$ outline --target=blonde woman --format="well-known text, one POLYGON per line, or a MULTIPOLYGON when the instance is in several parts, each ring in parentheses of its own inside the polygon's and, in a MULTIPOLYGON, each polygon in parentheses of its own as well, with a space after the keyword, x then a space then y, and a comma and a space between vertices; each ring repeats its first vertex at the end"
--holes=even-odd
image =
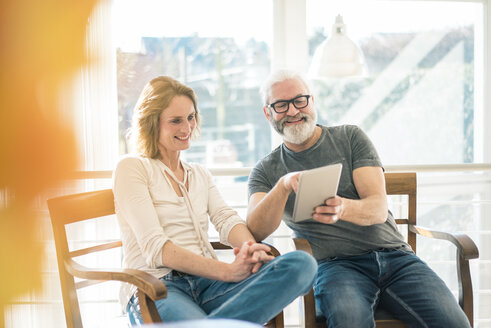
MULTIPOLYGON (((167 286, 168 297, 155 303, 163 321, 187 320, 205 318, 223 318, 240 319, 263 324, 272 318, 297 297, 308 292, 312 285, 317 267, 316 261, 308 254, 301 252, 293 252, 274 258, 267 254, 269 247, 256 242, 244 222, 235 211, 225 204, 207 169, 200 165, 185 162, 180 157, 181 152, 190 147, 192 137, 199 133, 200 119, 196 96, 192 89, 169 77, 161 76, 150 81, 144 88, 135 108, 132 130, 138 155, 124 157, 118 164, 113 177, 116 212, 122 235, 125 267, 143 270, 163 280, 167 286), (209 219, 219 233, 221 242, 234 247, 235 260, 230 264, 218 260, 207 237, 209 219)), ((137 299, 133 289, 123 285, 121 298, 133 325, 142 322, 137 299)))

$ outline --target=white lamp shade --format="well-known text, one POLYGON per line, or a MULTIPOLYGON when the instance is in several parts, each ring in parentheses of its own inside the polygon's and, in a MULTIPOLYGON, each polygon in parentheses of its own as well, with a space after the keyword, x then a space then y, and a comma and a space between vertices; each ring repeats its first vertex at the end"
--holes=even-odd
POLYGON ((344 34, 346 30, 341 18, 339 15, 333 27, 333 32, 330 38, 324 41, 319 45, 314 54, 309 71, 310 78, 328 78, 332 77, 336 78, 354 76, 361 76, 366 74, 365 64, 363 54, 360 48, 344 34))

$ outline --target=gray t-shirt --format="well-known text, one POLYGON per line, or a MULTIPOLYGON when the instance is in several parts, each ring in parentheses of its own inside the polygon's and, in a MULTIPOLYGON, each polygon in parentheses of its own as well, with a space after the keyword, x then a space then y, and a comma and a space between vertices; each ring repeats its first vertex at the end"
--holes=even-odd
MULTIPOLYGON (((358 168, 366 166, 383 166, 373 145, 364 132, 356 126, 350 125, 327 127, 318 125, 322 128, 322 133, 318 141, 309 149, 299 152, 292 152, 283 143, 264 158, 258 162, 251 172, 248 182, 249 195, 259 192, 269 192, 282 176, 290 172, 306 170, 336 163, 342 163, 343 167, 338 192, 339 196, 351 199, 360 199, 354 184, 352 172, 358 168)), ((385 223, 368 226, 361 226, 341 220, 333 224, 324 224, 311 219, 300 222, 292 222, 292 215, 296 194, 292 192, 287 201, 283 215, 283 220, 294 232, 296 237, 305 238, 310 242, 314 256, 318 261, 328 257, 343 257, 359 255, 374 250, 384 248, 396 248, 411 249, 397 229, 394 219, 389 210, 387 219, 385 223)))

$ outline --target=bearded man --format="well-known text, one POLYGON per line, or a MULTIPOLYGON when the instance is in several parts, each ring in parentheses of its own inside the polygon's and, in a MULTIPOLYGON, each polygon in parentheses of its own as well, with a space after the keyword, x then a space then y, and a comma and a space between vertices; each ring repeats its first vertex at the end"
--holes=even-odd
POLYGON ((382 163, 373 144, 359 126, 345 125, 328 127, 317 124, 314 98, 305 79, 297 72, 283 70, 273 73, 261 88, 264 114, 278 134, 282 137, 283 143, 255 165, 248 179, 249 199, 247 224, 257 241, 263 240, 277 229, 282 220, 291 228, 296 236, 308 240, 318 264, 318 270, 314 288, 314 292, 319 320, 325 320, 329 327, 375 327, 374 314, 377 307, 382 307, 411 327, 470 327, 469 321, 445 283, 422 260, 417 257, 398 231, 393 217, 388 209, 382 163), (300 171, 310 169, 342 162, 342 172, 337 195, 316 208, 311 218, 300 222, 293 222, 292 216, 300 171))

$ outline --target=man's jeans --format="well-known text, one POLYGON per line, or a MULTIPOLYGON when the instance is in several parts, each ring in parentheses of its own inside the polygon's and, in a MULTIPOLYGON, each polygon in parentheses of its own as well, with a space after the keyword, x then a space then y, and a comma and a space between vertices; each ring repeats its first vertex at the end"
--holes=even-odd
POLYGON ((470 327, 469 321, 453 295, 442 280, 422 261, 412 252, 400 250, 391 250, 384 249, 357 256, 346 258, 330 258, 319 261, 318 275, 314 287, 314 291, 316 302, 316 309, 321 311, 327 323, 329 328, 340 327, 375 327, 373 314, 377 306, 381 306, 411 327, 454 327, 459 328, 470 327))
MULTIPOLYGON (((278 257, 263 265, 259 271, 240 282, 236 283, 217 281, 186 274, 182 274, 172 271, 162 278, 167 288, 167 298, 155 302, 163 322, 207 318, 223 318, 244 320, 263 324, 278 314, 285 307, 299 296, 307 293, 312 287, 317 270, 317 263, 313 257, 304 252, 294 251, 278 257)), ((142 323, 137 297, 133 296, 128 305, 127 309, 132 325, 142 323)))

